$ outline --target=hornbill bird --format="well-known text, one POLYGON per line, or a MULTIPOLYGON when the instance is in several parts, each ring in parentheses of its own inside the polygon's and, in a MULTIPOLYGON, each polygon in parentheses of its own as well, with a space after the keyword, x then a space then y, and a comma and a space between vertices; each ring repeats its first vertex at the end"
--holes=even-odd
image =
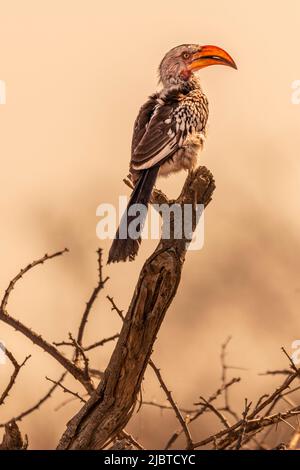
POLYGON ((151 196, 152 190, 158 176, 166 176, 173 172, 177 172, 182 169, 190 171, 196 166, 198 154, 202 147, 205 137, 208 114, 208 101, 201 88, 199 80, 194 73, 203 68, 212 65, 225 65, 237 69, 235 62, 229 54, 221 48, 209 45, 203 46, 189 44, 175 47, 166 54, 159 66, 159 76, 162 87, 160 91, 150 96, 148 100, 141 108, 134 125, 131 154, 130 169, 130 176, 134 186, 127 208, 123 216, 109 252, 108 263, 130 260, 134 260, 139 248, 141 232, 146 218, 147 209, 151 196), (145 211, 139 211, 138 224, 134 226, 134 234, 129 225, 137 221, 137 214, 135 208, 144 207, 145 211))

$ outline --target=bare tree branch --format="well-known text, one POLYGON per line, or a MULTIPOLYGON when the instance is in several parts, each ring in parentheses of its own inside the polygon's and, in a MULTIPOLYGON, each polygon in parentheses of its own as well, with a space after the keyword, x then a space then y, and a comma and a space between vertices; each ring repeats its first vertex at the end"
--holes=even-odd
POLYGON ((9 393, 14 385, 21 368, 24 366, 31 356, 29 355, 27 356, 21 364, 19 364, 11 352, 0 343, 0 348, 8 358, 12 364, 14 368, 14 370, 10 378, 9 382, 7 386, 0 397, 0 406, 4 404, 5 399, 8 397, 9 393))
MULTIPOLYGON (((177 291, 186 252, 193 233, 186 234, 180 239, 176 238, 174 231, 175 226, 174 214, 171 214, 171 239, 162 239, 152 256, 146 261, 142 270, 116 346, 102 380, 99 385, 97 391, 69 423, 58 447, 60 449, 99 449, 104 447, 109 439, 118 435, 126 425, 132 414, 143 376, 149 360, 157 334, 166 313, 177 291)), ((195 230, 198 221, 194 205, 195 201, 206 206, 211 200, 215 185, 212 175, 204 166, 189 175, 186 181, 181 194, 177 200, 180 205, 189 204, 194 208, 192 230, 195 230)))
MULTIPOLYGON (((221 387, 213 394, 208 398, 207 402, 210 404, 215 401, 218 397, 222 395, 223 391, 229 387, 230 387, 236 383, 240 382, 241 378, 233 378, 233 379, 226 383, 221 385, 221 387)), ((193 415, 190 416, 190 423, 191 423, 201 417, 205 412, 209 411, 209 407, 205 404, 202 404, 199 402, 194 404, 198 407, 200 404, 200 409, 195 411, 193 415)), ((170 437, 165 447, 165 450, 168 450, 175 443, 178 438, 182 433, 182 429, 179 429, 170 437)), ((218 411, 224 411, 223 407, 218 411)))
POLYGON ((118 338, 119 338, 119 334, 115 334, 109 337, 105 338, 104 338, 101 340, 83 348, 84 351, 87 352, 93 349, 104 346, 106 344, 109 342, 111 342, 118 338))
MULTIPOLYGON (((246 400, 243 412, 236 413, 231 407, 230 392, 231 386, 239 382, 240 378, 228 379, 228 369, 243 369, 227 365, 227 349, 230 337, 222 345, 220 357, 222 371, 220 388, 206 400, 201 396, 194 409, 181 408, 176 403, 159 370, 150 358, 156 338, 167 311, 177 291, 187 250, 198 221, 195 204, 202 204, 206 207, 211 200, 215 186, 212 175, 206 168, 202 167, 189 174, 179 198, 170 201, 161 191, 154 189, 151 203, 177 204, 183 206, 188 203, 194 208, 191 232, 178 239, 175 233, 175 213, 170 213, 171 232, 169 240, 162 238, 155 251, 144 264, 127 313, 117 307, 113 297, 107 296, 112 311, 116 311, 123 323, 121 333, 97 340, 88 346, 84 345, 84 336, 91 311, 100 292, 104 288, 108 278, 103 276, 102 250, 98 249, 98 281, 84 309, 76 335, 69 334, 69 340, 50 344, 39 335, 9 314, 7 308, 11 292, 22 276, 36 266, 63 254, 66 250, 42 257, 19 272, 8 285, 0 305, 0 320, 13 327, 54 358, 66 371, 57 381, 46 377, 52 384, 50 390, 34 405, 0 427, 5 427, 5 433, 0 449, 25 449, 28 443, 23 439, 16 423, 39 408, 52 394, 57 387, 70 396, 60 407, 74 400, 82 402, 83 406, 71 420, 59 442, 58 449, 108 449, 144 449, 143 445, 124 430, 135 409, 136 404, 155 406, 162 410, 172 410, 180 424, 180 428, 169 438, 166 449, 170 448, 181 435, 185 436, 187 450, 208 446, 216 450, 231 449, 239 450, 248 448, 267 449, 274 446, 267 446, 266 440, 270 433, 279 426, 289 429, 289 438, 275 449, 296 449, 300 439, 299 426, 300 407, 294 394, 300 387, 290 387, 300 376, 300 370, 284 348, 281 349, 289 361, 290 369, 267 371, 268 375, 284 375, 284 381, 271 393, 262 395, 254 406, 246 400), (148 365, 153 369, 170 405, 161 404, 154 401, 143 401, 141 386, 145 371, 148 365), (198 442, 193 442, 189 426, 205 413, 214 413, 224 428, 198 442), (90 367, 87 352, 118 339, 106 371, 90 367), (68 372, 85 387, 86 398, 62 384, 68 372), (73 359, 68 359, 58 350, 60 346, 72 347, 73 359), (98 387, 94 388, 92 377, 99 379, 98 387), (227 414, 234 418, 235 423, 231 426, 227 414), (258 436, 264 429, 268 430, 260 440, 258 436)), ((0 398, 0 405, 4 403, 14 384, 20 370, 25 364, 29 356, 20 365, 10 351, 5 351, 14 368, 8 384, 0 398)))
POLYGON ((249 412, 250 408, 252 404, 250 401, 249 405, 246 398, 245 401, 245 408, 243 414, 243 422, 240 428, 239 436, 238 437, 236 446, 236 450, 238 450, 241 448, 245 434, 246 429, 247 425, 247 416, 249 412))
POLYGON ((230 428, 230 426, 227 420, 221 412, 212 404, 204 398, 203 397, 199 397, 202 399, 204 405, 209 409, 219 418, 222 423, 226 428, 230 428))
POLYGON ((47 261, 62 255, 67 252, 70 251, 66 248, 63 250, 59 251, 52 254, 46 254, 41 258, 29 264, 24 268, 20 270, 18 274, 11 280, 8 286, 2 299, 1 305, 0 306, 0 310, 4 312, 6 310, 9 298, 10 295, 16 284, 24 275, 26 273, 35 267, 42 264, 47 261))
MULTIPOLYGON (((93 349, 104 346, 106 344, 113 341, 119 337, 119 333, 118 333, 106 338, 105 338, 90 345, 89 346, 81 347, 82 351, 87 352, 93 349)), ((53 342, 53 344, 57 347, 65 346, 69 346, 74 348, 74 342, 69 341, 62 341, 60 342, 53 342)))
POLYGON ((124 438, 128 441, 139 450, 144 450, 144 447, 131 435, 124 430, 120 433, 120 436, 124 438))
POLYGON ((107 295, 106 297, 109 301, 111 304, 111 311, 116 311, 119 316, 123 322, 124 320, 123 310, 120 310, 115 303, 113 298, 107 295))
POLYGON ((55 381, 50 378, 46 376, 46 380, 47 380, 56 385, 62 389, 64 393, 67 393, 71 395, 75 398, 79 400, 83 403, 86 403, 86 400, 82 397, 76 392, 74 392, 66 387, 60 382, 62 381, 55 381))
POLYGON ((173 409, 177 418, 180 423, 184 433, 186 437, 187 445, 187 449, 192 449, 193 447, 193 443, 192 439, 187 423, 183 417, 176 403, 173 398, 171 393, 168 389, 163 379, 159 369, 156 367, 152 360, 149 360, 149 364, 152 368, 154 371, 161 386, 165 393, 167 398, 173 409))
MULTIPOLYGON (((155 401, 151 401, 141 400, 140 402, 142 406, 150 406, 158 408, 163 411, 164 410, 169 410, 174 411, 173 407, 170 405, 162 404, 155 401)), ((195 413, 195 409, 189 409, 181 407, 179 407, 179 409, 181 413, 189 414, 195 413)))
MULTIPOLYGON (((67 372, 64 372, 59 379, 40 400, 28 409, 24 411, 12 419, 16 422, 21 421, 21 420, 40 408, 52 395, 56 388, 58 388, 58 384, 62 382, 67 374, 67 372)), ((3 423, 0 424, 0 428, 1 428, 5 427, 8 423, 12 421, 11 419, 9 422, 3 423)))
POLYGON ((1 303, 0 312, 0 320, 9 325, 21 333, 59 362, 74 378, 81 382, 87 391, 91 393, 94 389, 91 380, 86 375, 85 371, 79 368, 59 352, 56 347, 45 340, 38 334, 8 314, 6 309, 10 295, 16 284, 23 276, 26 273, 38 265, 42 264, 47 261, 63 254, 68 250, 66 249, 50 255, 47 254, 38 260, 28 265, 17 274, 9 284, 8 288, 6 290, 1 303))
POLYGON ((263 395, 258 401, 252 412, 249 413, 251 404, 245 404, 245 408, 242 419, 229 428, 222 430, 217 433, 194 444, 194 448, 202 447, 208 444, 217 442, 218 449, 226 449, 236 443, 234 448, 239 449, 243 445, 250 441, 256 434, 266 427, 272 426, 281 422, 290 425, 286 419, 300 415, 300 406, 294 407, 284 413, 280 412, 271 415, 272 411, 280 399, 290 392, 289 388, 291 383, 299 377, 300 370, 296 366, 283 347, 283 351, 288 358, 292 368, 294 370, 274 392, 269 395, 263 395), (267 409, 262 417, 260 414, 266 407, 267 409))
POLYGON ((78 332, 77 339, 77 343, 82 346, 83 337, 85 328, 87 323, 90 312, 99 293, 104 287, 106 283, 109 279, 109 277, 103 277, 103 269, 102 258, 103 254, 102 249, 97 249, 98 259, 98 284, 94 289, 89 300, 88 301, 82 317, 78 332))

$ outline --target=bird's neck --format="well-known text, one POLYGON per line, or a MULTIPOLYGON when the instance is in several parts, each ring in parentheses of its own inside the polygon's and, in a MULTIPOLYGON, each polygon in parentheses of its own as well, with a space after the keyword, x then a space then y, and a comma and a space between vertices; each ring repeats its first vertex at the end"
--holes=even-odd
POLYGON ((175 77, 163 86, 163 88, 162 92, 166 93, 168 91, 177 89, 179 93, 180 92, 189 93, 190 91, 197 90, 201 90, 200 80, 199 79, 196 75, 192 74, 187 81, 179 77, 175 77))
POLYGON ((196 75, 192 74, 188 81, 188 85, 192 91, 193 90, 200 89, 201 91, 201 87, 200 80, 196 75))

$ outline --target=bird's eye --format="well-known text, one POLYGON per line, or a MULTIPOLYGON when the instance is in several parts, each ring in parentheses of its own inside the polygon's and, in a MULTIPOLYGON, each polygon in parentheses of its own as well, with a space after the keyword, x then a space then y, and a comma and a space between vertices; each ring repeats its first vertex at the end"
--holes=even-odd
POLYGON ((188 52, 183 52, 182 55, 182 57, 186 60, 190 58, 190 53, 188 52))

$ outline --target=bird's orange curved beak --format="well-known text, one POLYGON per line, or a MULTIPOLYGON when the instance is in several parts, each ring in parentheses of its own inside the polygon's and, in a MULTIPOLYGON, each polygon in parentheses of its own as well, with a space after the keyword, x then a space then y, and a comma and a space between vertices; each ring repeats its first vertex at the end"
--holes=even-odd
POLYGON ((225 65, 237 69, 237 67, 234 61, 230 55, 224 50, 216 46, 208 45, 204 45, 206 46, 201 46, 197 52, 193 54, 191 63, 187 66, 190 71, 196 71, 208 66, 213 65, 225 65))

